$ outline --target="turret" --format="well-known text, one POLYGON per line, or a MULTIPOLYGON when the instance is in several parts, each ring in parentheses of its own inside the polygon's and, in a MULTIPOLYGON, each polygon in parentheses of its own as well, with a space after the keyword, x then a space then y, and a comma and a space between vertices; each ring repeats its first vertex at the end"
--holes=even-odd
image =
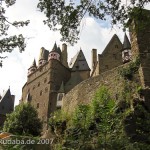
POLYGON ((39 66, 38 64, 39 67, 43 65, 47 62, 48 58, 49 51, 47 51, 43 46, 40 51, 39 62, 39 66))
POLYGON ((35 58, 32 64, 28 70, 28 76, 34 72, 35 72, 37 68, 35 58))
POLYGON ((64 42, 62 45, 62 55, 61 60, 62 64, 66 67, 68 67, 68 60, 67 62, 68 58, 67 50, 67 46, 64 42))
POLYGON ((61 55, 61 51, 59 47, 57 47, 56 43, 55 43, 53 48, 51 52, 49 53, 48 60, 55 59, 59 61, 60 61, 61 55))
POLYGON ((92 49, 92 68, 90 69, 94 70, 96 66, 97 62, 97 49, 92 49))
POLYGON ((127 62, 131 61, 131 45, 127 36, 125 32, 124 39, 124 40, 122 52, 122 57, 123 63, 127 63, 127 62))

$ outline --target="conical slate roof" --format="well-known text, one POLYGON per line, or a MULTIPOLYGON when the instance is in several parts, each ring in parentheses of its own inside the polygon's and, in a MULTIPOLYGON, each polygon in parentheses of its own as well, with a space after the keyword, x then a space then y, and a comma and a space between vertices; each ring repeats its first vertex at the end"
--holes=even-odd
POLYGON ((123 45, 123 50, 126 49, 131 49, 131 45, 129 40, 125 32, 123 45))
POLYGON ((57 51, 57 46, 56 41, 52 50, 53 51, 57 51))
POLYGON ((62 80, 62 83, 58 92, 61 93, 65 93, 64 84, 62 80))
POLYGON ((31 66, 32 67, 36 67, 36 63, 35 58, 31 66))
POLYGON ((61 52, 60 47, 57 47, 56 41, 54 45, 54 46, 51 52, 55 52, 61 55, 61 52))

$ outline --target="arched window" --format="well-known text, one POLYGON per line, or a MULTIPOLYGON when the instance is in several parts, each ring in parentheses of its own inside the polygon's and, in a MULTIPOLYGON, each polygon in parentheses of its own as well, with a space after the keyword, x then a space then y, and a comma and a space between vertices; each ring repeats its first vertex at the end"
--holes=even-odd
POLYGON ((61 101, 64 95, 63 93, 59 93, 58 96, 57 100, 60 101, 61 101))

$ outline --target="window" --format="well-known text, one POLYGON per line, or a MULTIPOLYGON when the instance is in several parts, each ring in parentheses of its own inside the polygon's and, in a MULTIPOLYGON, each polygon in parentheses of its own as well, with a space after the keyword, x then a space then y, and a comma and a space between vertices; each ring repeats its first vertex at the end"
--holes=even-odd
POLYGON ((129 53, 128 52, 124 52, 124 57, 129 56, 129 53))
POLYGON ((40 91, 40 97, 42 95, 42 91, 40 91))
POLYGON ((37 103, 37 108, 39 108, 39 103, 37 103))
POLYGON ((47 78, 45 78, 44 81, 45 84, 47 82, 47 78))
POLYGON ((40 81, 38 84, 38 88, 40 85, 40 81))
POLYGON ((46 92, 48 92, 48 88, 46 86, 45 91, 46 92))
POLYGON ((64 95, 65 94, 62 93, 58 94, 58 101, 61 101, 64 95))

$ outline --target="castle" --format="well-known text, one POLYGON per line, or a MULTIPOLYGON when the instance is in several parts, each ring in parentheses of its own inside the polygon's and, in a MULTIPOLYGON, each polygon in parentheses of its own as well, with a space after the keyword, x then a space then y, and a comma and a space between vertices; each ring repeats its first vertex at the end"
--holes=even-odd
POLYGON ((40 57, 39 55, 38 65, 36 65, 35 59, 32 64, 28 70, 28 79, 23 87, 22 92, 22 101, 30 102, 38 111, 39 116, 43 122, 47 122, 48 118, 49 118, 51 113, 55 111, 56 109, 60 109, 62 105, 62 98, 72 89, 81 82, 89 78, 100 74, 101 73, 121 65, 126 62, 130 61, 130 58, 127 57, 130 52, 131 47, 128 38, 125 33, 124 41, 123 45, 116 34, 114 35, 106 47, 104 51, 98 58, 100 60, 97 60, 97 50, 95 49, 92 50, 92 72, 90 69, 84 55, 82 49, 72 58, 70 63, 68 65, 67 54, 67 45, 65 44, 62 45, 62 51, 55 43, 54 46, 50 52, 42 47, 40 51, 40 57), (124 59, 122 59, 122 54, 124 59), (105 64, 105 66, 102 65, 105 64))
MULTIPOLYGON (((97 49, 92 49, 92 65, 91 69, 89 67, 82 50, 81 50, 72 58, 70 63, 68 64, 67 44, 62 44, 62 51, 55 43, 54 46, 50 52, 42 47, 40 51, 40 57, 39 55, 38 65, 36 65, 36 61, 34 60, 32 65, 28 68, 28 77, 26 82, 22 89, 22 97, 20 102, 29 102, 36 108, 38 112, 39 118, 43 121, 45 130, 47 127, 47 123, 51 113, 63 106, 67 112, 74 108, 73 107, 81 102, 86 102, 90 101, 97 88, 103 83, 109 86, 111 85, 112 93, 117 91, 121 86, 118 79, 117 82, 115 78, 117 75, 117 69, 118 67, 122 68, 127 65, 132 60, 138 56, 140 59, 140 66, 138 76, 136 82, 138 81, 139 85, 145 88, 150 86, 150 50, 149 48, 150 38, 149 25, 142 32, 135 30, 130 30, 131 45, 126 34, 125 33, 123 45, 116 34, 115 34, 107 45, 102 54, 97 54, 97 49), (110 80, 112 82, 109 84, 110 80)), ((131 20, 131 28, 137 27, 137 21, 135 24, 135 20, 131 20)), ((145 97, 149 97, 150 91, 148 90, 145 95, 145 97)))

